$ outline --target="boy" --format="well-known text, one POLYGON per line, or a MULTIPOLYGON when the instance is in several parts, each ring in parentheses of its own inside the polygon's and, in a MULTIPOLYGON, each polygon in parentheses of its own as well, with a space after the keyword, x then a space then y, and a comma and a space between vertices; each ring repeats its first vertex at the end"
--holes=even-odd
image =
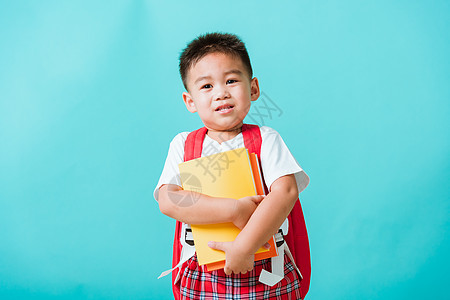
MULTIPOLYGON (((260 154, 261 164, 264 180, 270 192, 265 196, 255 196, 238 199, 216 198, 182 190, 179 175, 178 166, 185 158, 184 146, 189 133, 185 132, 178 134, 171 142, 163 172, 154 193, 162 213, 186 224, 204 224, 232 222, 242 230, 235 241, 222 243, 212 241, 208 244, 211 248, 225 252, 226 262, 223 270, 207 272, 203 266, 199 267, 195 255, 181 266, 174 284, 174 294, 176 299, 207 299, 213 297, 219 298, 224 295, 255 299, 275 297, 279 299, 300 299, 300 275, 296 269, 295 262, 285 257, 285 270, 284 279, 272 287, 261 283, 257 280, 262 270, 270 267, 270 260, 254 261, 254 254, 272 236, 277 232, 293 208, 298 198, 298 194, 308 185, 309 179, 293 157, 277 132, 271 128, 263 126, 259 129, 262 138, 260 154)), ((212 33, 197 37, 183 51, 180 57, 180 72, 183 83, 187 91, 183 93, 183 100, 188 110, 193 113, 197 112, 205 127, 201 155, 205 156, 244 146, 243 128, 247 128, 243 121, 250 109, 251 102, 258 99, 260 92, 257 77, 252 78, 252 70, 249 57, 244 44, 239 38, 230 34, 212 33)))

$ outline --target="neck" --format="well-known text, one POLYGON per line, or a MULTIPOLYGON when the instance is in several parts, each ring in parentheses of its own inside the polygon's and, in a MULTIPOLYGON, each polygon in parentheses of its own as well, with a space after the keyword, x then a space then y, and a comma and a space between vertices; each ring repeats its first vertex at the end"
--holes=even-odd
POLYGON ((240 124, 240 126, 236 128, 234 128, 227 130, 220 131, 208 128, 208 130, 207 135, 211 138, 218 142, 220 144, 233 138, 239 134, 242 130, 242 124, 240 124))

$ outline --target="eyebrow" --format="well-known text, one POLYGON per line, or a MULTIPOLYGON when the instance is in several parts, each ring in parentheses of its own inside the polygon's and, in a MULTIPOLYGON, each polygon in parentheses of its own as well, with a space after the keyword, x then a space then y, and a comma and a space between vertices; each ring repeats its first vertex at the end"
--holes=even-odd
MULTIPOLYGON (((237 69, 233 69, 231 70, 227 71, 223 74, 227 75, 232 74, 241 75, 239 76, 243 75, 243 72, 237 69)), ((198 77, 195 81, 194 84, 196 84, 201 81, 206 79, 210 79, 212 77, 210 76, 200 76, 202 77, 198 77)))

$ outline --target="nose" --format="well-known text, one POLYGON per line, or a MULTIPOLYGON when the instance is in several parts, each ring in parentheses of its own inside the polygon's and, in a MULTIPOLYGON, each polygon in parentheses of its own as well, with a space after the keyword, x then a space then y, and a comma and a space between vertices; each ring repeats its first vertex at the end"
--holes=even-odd
POLYGON ((230 98, 230 94, 226 86, 218 86, 217 88, 216 86, 215 100, 222 100, 230 98))

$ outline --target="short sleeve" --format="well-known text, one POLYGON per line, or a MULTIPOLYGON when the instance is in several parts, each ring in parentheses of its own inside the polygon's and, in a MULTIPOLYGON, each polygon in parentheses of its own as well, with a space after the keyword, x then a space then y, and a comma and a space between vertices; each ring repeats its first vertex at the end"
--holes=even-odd
POLYGON ((261 151, 261 165, 265 182, 269 190, 275 180, 285 175, 294 174, 296 180, 299 193, 305 189, 309 183, 309 177, 303 170, 293 156, 281 137, 278 132, 271 128, 264 125, 261 129, 262 140, 261 151))
POLYGON ((164 166, 162 173, 156 186, 154 190, 154 197, 158 202, 159 189, 162 185, 167 184, 175 184, 181 187, 181 182, 180 178, 178 165, 184 161, 184 147, 188 132, 183 132, 176 135, 170 144, 168 154, 164 166))

